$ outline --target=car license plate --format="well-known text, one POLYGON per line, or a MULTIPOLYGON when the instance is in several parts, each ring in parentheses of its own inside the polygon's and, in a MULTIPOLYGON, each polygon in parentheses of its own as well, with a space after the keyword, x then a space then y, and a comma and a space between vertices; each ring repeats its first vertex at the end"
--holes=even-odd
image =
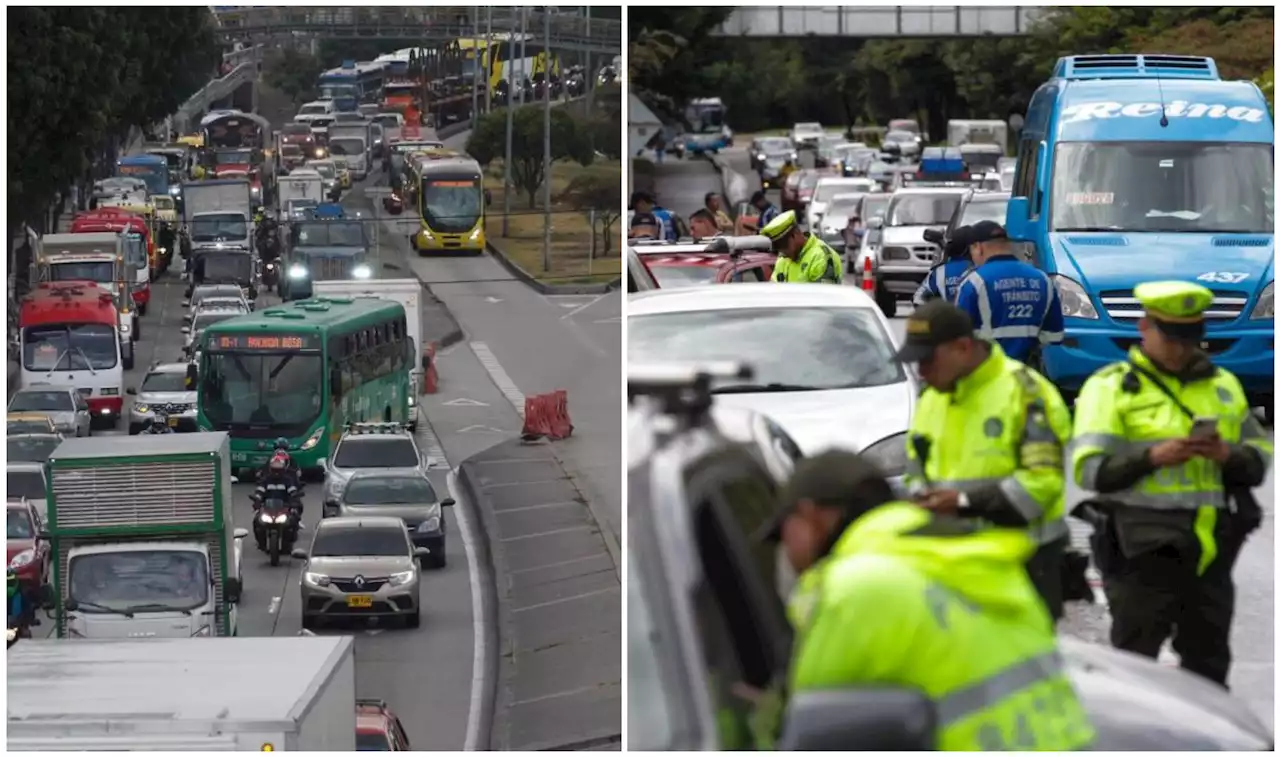
POLYGON ((351 608, 371 608, 373 599, 371 595, 353 595, 348 597, 347 598, 347 605, 351 608))
POLYGON ((241 452, 233 452, 231 456, 232 462, 247 462, 247 453, 241 452))
POLYGON ((168 426, 173 427, 178 427, 179 418, 171 416, 167 418, 167 422, 168 426))

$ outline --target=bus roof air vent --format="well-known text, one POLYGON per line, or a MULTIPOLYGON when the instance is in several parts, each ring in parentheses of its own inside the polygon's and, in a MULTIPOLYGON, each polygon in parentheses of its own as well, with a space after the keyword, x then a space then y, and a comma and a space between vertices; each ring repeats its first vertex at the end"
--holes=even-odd
MULTIPOLYGON (((309 312, 327 312, 329 309, 329 304, 322 302, 307 302, 300 307, 309 312)), ((300 314, 294 312, 292 315, 299 317, 304 317, 300 314)))
POLYGON ((262 315, 269 317, 283 317, 287 312, 284 308, 270 308, 262 312, 262 315))
POLYGON ((1170 55, 1081 55, 1060 58, 1054 67, 1053 78, 1072 80, 1107 79, 1154 79, 1158 78, 1181 79, 1220 80, 1215 61, 1209 57, 1170 55))
POLYGON ((301 313, 295 312, 288 311, 281 313, 279 317, 286 319, 297 320, 305 320, 305 315, 301 313))

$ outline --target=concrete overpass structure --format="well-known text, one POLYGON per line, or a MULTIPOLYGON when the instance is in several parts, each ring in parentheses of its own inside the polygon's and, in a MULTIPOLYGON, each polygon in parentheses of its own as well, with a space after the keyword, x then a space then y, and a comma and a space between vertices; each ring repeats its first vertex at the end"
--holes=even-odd
MULTIPOLYGON (((404 39, 407 45, 416 42, 427 46, 463 37, 475 37, 477 27, 483 31, 487 26, 488 8, 465 6, 380 6, 322 7, 275 6, 271 7, 242 7, 229 10, 214 9, 223 40, 247 44, 272 43, 280 39, 317 38, 342 39, 404 39)), ((590 19, 569 13, 551 13, 550 47, 558 50, 587 52, 607 56, 620 55, 622 44, 622 23, 611 19, 590 19)), ((520 23, 518 8, 494 6, 492 28, 494 32, 519 32, 520 23)), ((541 43, 544 33, 544 12, 530 8, 526 30, 541 43)))
POLYGON ((877 38, 915 38, 926 37, 949 38, 985 36, 1018 36, 1028 34, 1030 26, 1045 9, 1040 7, 982 6, 753 6, 740 8, 712 34, 720 36, 767 38, 828 37, 877 38))
POLYGON ((171 118, 171 128, 178 133, 188 133, 198 125, 201 118, 209 111, 224 108, 235 108, 249 112, 256 111, 258 98, 257 82, 265 49, 261 44, 224 54, 224 63, 230 68, 222 77, 212 80, 185 102, 171 118))

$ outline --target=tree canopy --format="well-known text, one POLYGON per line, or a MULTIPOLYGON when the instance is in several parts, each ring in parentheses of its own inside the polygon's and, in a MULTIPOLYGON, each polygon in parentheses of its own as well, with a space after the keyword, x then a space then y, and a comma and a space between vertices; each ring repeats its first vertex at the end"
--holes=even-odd
MULTIPOLYGON (((511 175, 513 186, 527 195, 530 209, 536 206, 537 192, 546 177, 544 159, 544 112, 541 106, 516 107, 513 115, 511 175)), ((588 129, 561 108, 552 108, 551 113, 551 161, 570 160, 584 166, 591 165, 594 157, 588 129)), ((477 120, 466 145, 466 152, 484 166, 505 156, 506 110, 502 109, 485 115, 477 120)))
POLYGON ((733 13, 730 7, 639 7, 629 9, 629 80, 650 106, 678 117, 690 97, 720 96, 730 109, 729 123, 742 132, 784 126, 800 120, 816 120, 829 124, 882 124, 894 117, 917 116, 932 134, 941 133, 950 118, 1004 118, 1024 111, 1035 88, 1046 80, 1058 56, 1093 53, 1176 53, 1214 57, 1224 78, 1253 79, 1273 67, 1273 9, 1269 7, 1050 7, 1028 36, 949 39, 858 40, 853 38, 757 39, 712 37, 709 32, 733 13))
POLYGON ((8 149, 8 211, 11 226, 39 215, 62 191, 84 175, 94 158, 114 140, 123 138, 134 127, 160 122, 209 81, 221 57, 207 7, 105 7, 19 6, 9 10, 8 149))

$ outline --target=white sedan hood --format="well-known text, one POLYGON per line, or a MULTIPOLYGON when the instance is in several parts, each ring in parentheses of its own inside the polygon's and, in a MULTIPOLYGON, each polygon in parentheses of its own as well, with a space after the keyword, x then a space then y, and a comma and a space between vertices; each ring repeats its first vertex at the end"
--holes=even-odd
POLYGON ((926 244, 922 233, 932 226, 921 226, 907 226, 887 227, 882 230, 882 245, 899 245, 926 244))
POLYGON ((906 381, 895 384, 865 388, 822 391, 716 395, 716 402, 749 409, 771 418, 790 434, 806 456, 812 456, 832 448, 858 452, 891 435, 907 431, 915 399, 911 383, 906 381))

